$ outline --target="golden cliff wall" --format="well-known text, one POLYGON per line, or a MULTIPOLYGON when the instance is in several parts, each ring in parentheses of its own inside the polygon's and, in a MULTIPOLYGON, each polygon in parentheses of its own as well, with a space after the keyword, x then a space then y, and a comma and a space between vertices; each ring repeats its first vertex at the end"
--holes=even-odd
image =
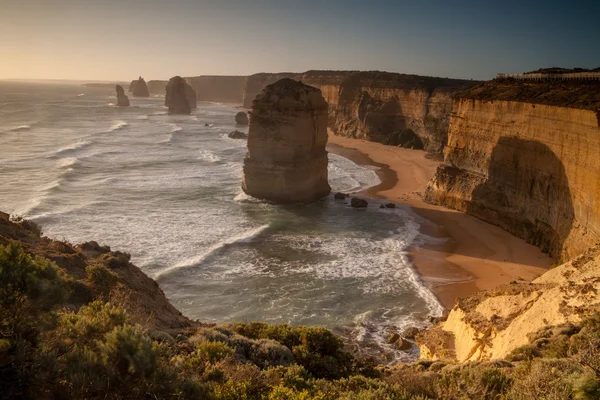
POLYGON ((196 91, 197 96, 197 100, 202 101, 227 102, 234 103, 242 103, 244 90, 247 78, 246 76, 200 76, 185 78, 187 83, 196 91))
POLYGON ((267 86, 285 78, 295 79, 298 74, 296 73, 258 73, 247 77, 242 95, 243 99, 243 108, 251 108, 254 100, 263 90, 267 86))
POLYGON ((448 144, 445 150, 445 161, 429 184, 425 194, 425 201, 463 211, 503 228, 513 234, 541 247, 557 260, 568 260, 582 253, 600 240, 600 131, 598 114, 594 111, 513 101, 481 100, 462 98, 455 101, 448 131, 448 144))

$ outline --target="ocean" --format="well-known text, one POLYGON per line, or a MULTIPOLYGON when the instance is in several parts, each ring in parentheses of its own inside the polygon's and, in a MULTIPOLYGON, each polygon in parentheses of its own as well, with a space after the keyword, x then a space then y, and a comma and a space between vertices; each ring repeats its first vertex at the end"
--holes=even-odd
MULTIPOLYGON (((298 325, 320 325, 330 328, 366 353, 390 363, 415 358, 417 349, 403 353, 386 344, 386 334, 410 326, 425 327, 428 315, 441 316, 442 307, 416 274, 406 250, 429 240, 419 232, 420 220, 408 207, 401 205, 395 209, 379 209, 376 199, 368 209, 355 209, 330 197, 306 206, 275 206, 249 197, 241 191, 242 164, 246 151, 245 140, 231 139, 226 134, 236 129, 247 132, 247 127, 234 126, 237 105, 201 102, 191 116, 168 116, 161 97, 130 98, 132 108, 117 108, 114 89, 45 83, 0 82, 0 210, 39 222, 46 236, 75 243, 93 240, 131 254, 133 263, 158 282, 174 306, 191 318, 207 322, 260 321, 298 325)), ((330 152, 329 157, 329 181, 333 191, 356 192, 381 183, 375 171, 330 152)))

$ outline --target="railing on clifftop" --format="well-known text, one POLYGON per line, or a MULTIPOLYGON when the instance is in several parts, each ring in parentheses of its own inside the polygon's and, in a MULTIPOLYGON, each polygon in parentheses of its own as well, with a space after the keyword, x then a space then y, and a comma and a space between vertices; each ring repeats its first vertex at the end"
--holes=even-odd
POLYGON ((520 80, 534 80, 538 81, 545 80, 600 80, 600 72, 578 72, 576 73, 539 73, 517 74, 508 74, 500 73, 496 75, 496 79, 505 79, 510 78, 520 80))

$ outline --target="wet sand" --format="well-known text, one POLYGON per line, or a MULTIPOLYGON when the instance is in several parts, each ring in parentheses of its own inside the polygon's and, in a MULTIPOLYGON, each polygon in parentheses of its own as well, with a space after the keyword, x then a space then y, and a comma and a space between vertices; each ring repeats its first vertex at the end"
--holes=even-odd
POLYGON ((426 152, 389 146, 367 141, 336 136, 330 132, 329 137, 328 151, 348 158, 360 165, 368 165, 376 167, 382 183, 365 191, 364 195, 396 203, 409 205, 421 220, 421 233, 439 239, 432 243, 411 249, 411 257, 422 278, 446 308, 451 308, 458 298, 467 296, 479 290, 491 289, 499 285, 520 280, 530 281, 545 272, 552 264, 552 259, 535 247, 497 227, 464 213, 425 203, 422 197, 428 182, 434 174, 439 162, 426 157, 426 152))

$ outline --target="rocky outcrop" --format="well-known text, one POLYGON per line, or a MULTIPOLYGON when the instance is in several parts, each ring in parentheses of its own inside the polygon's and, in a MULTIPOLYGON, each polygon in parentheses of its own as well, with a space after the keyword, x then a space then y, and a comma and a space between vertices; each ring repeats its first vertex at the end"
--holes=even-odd
POLYGON ((168 83, 168 81, 160 80, 151 80, 147 82, 147 84, 148 90, 150 94, 155 95, 163 95, 165 94, 166 86, 168 83))
POLYGON ((244 88, 246 84, 247 76, 199 76, 197 77, 189 77, 185 78, 187 83, 195 89, 198 101, 226 102, 242 104, 243 99, 244 88))
POLYGON ((480 293, 465 299, 460 299, 450 313, 447 319, 428 331, 417 335, 417 342, 421 350, 421 359, 445 359, 459 362, 481 360, 491 360, 505 358, 516 348, 529 344, 531 336, 546 327, 579 322, 581 319, 600 311, 600 247, 595 247, 572 261, 552 269, 530 283, 515 283, 480 293))
POLYGON ((126 107, 130 106, 130 104, 129 100, 124 91, 123 87, 119 85, 116 85, 117 105, 120 107, 126 107))
POLYGON ((594 111, 513 101, 484 100, 460 98, 455 103, 451 119, 447 146, 445 150, 445 161, 429 184, 425 194, 426 201, 462 211, 499 226, 511 233, 540 247, 557 260, 568 260, 582 253, 600 240, 600 188, 597 183, 600 175, 600 159, 597 154, 600 147, 600 131, 598 114, 594 111))
POLYGON ((229 138, 236 139, 246 139, 247 137, 248 136, 244 133, 236 130, 231 132, 228 135, 229 138))
POLYGON ((291 79, 283 79, 266 87, 253 103, 250 119, 248 139, 248 152, 244 161, 244 173, 242 185, 244 192, 254 197, 280 203, 307 203, 327 195, 330 191, 328 180, 328 158, 325 148, 327 141, 327 104, 319 90, 291 79))
POLYGON ((250 108, 252 105, 254 100, 263 90, 267 86, 280 80, 285 78, 294 79, 297 77, 298 73, 259 73, 247 77, 243 92, 243 108, 250 108))
POLYGON ((129 85, 128 88, 128 92, 133 92, 134 89, 136 84, 137 84, 138 80, 132 80, 129 85))
POLYGON ((168 114, 186 114, 188 115, 192 112, 188 98, 189 93, 187 84, 184 79, 179 76, 176 76, 170 79, 166 87, 165 106, 169 107, 168 114))
POLYGON ((246 112, 240 111, 235 116, 235 120, 236 124, 241 125, 248 125, 249 119, 248 121, 248 116, 246 112))
MULTIPOLYGON (((0 218, 0 245, 6 246, 10 241, 18 241, 28 254, 44 257, 56 263, 69 278, 77 281, 79 290, 77 294, 72 296, 80 301, 89 301, 90 294, 84 286, 89 285, 87 267, 97 265, 102 265, 117 276, 119 282, 113 290, 114 300, 132 316, 139 316, 154 329, 164 330, 185 328, 191 326, 192 322, 172 306, 156 282, 130 262, 129 254, 118 251, 113 251, 107 246, 101 246, 94 242, 88 242, 75 246, 63 241, 56 241, 42 236, 39 227, 35 223, 25 220, 16 223, 0 218)), ((71 306, 80 306, 80 302, 71 306)))
POLYGON ((137 81, 133 81, 131 85, 130 84, 130 89, 132 89, 133 96, 136 97, 148 97, 150 96, 147 85, 144 79, 140 76, 138 80, 137 81))

